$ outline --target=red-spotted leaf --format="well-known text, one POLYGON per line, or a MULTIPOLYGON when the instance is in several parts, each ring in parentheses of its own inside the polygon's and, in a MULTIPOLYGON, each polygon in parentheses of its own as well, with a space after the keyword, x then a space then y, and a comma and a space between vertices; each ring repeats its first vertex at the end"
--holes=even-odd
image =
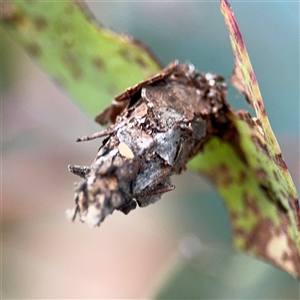
POLYGON ((255 109, 257 116, 252 118, 246 111, 228 111, 226 115, 231 122, 231 128, 222 136, 213 138, 205 145, 203 150, 189 164, 190 168, 198 171, 210 178, 215 184, 218 190, 223 197, 229 213, 233 234, 234 243, 237 248, 249 254, 266 260, 296 277, 300 278, 300 236, 299 227, 300 223, 298 198, 296 190, 286 165, 282 157, 279 146, 269 123, 256 78, 249 59, 243 39, 233 14, 227 1, 221 0, 221 10, 228 28, 235 59, 235 67, 231 79, 235 87, 245 95, 246 99, 255 109))
MULTIPOLYGON (((239 143, 249 170, 251 170, 254 178, 257 184, 265 195, 264 197, 250 197, 249 194, 254 190, 248 189, 244 191, 245 203, 249 210, 256 216, 256 220, 252 220, 252 230, 248 230, 247 243, 241 243, 240 248, 254 248, 249 245, 256 240, 260 240, 260 245, 256 245, 253 250, 282 268, 295 275, 299 276, 300 268, 300 235, 299 230, 300 222, 299 205, 297 193, 289 172, 281 154, 280 148, 270 125, 264 106, 261 94, 247 51, 233 13, 227 1, 221 0, 221 10, 223 14, 229 31, 231 43, 235 59, 235 68, 231 79, 233 84, 244 94, 249 102, 255 109, 257 117, 248 122, 250 128, 238 119, 233 119, 239 134, 239 143), (266 208, 259 207, 264 198, 271 203, 266 208), (270 216, 266 216, 268 209, 273 205, 276 209, 270 216)), ((241 236, 245 233, 241 231, 236 234, 241 236)), ((233 223, 236 223, 234 214, 232 218, 233 223)))

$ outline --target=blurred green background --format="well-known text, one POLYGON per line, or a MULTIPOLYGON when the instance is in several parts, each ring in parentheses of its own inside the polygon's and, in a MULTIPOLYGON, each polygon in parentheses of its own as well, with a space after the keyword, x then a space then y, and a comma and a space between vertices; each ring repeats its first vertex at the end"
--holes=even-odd
MULTIPOLYGON (((167 194, 157 203, 146 208, 136 210, 125 216, 118 212, 107 218, 100 228, 90 229, 79 223, 73 224, 65 219, 64 211, 73 205, 73 182, 78 179, 67 171, 67 164, 91 164, 101 141, 77 144, 75 138, 97 131, 99 127, 73 104, 31 61, 24 53, 5 33, 1 32, 2 116, 2 231, 3 259, 2 298, 7 299, 136 299, 156 297, 162 299, 299 299, 299 283, 287 274, 265 263, 236 252, 231 245, 231 236, 228 218, 221 199, 209 182, 197 175, 187 172, 174 178, 176 190, 167 194)), ((233 1, 232 7, 243 35, 261 90, 269 118, 294 181, 299 188, 299 2, 253 2, 233 1)), ((203 2, 97 2, 88 3, 91 10, 102 24, 118 32, 129 34, 147 44, 165 65, 174 59, 193 63, 199 71, 219 73, 228 78, 233 68, 233 57, 228 35, 217 1, 203 2)), ((241 95, 230 87, 228 100, 235 109, 249 109, 241 95)))

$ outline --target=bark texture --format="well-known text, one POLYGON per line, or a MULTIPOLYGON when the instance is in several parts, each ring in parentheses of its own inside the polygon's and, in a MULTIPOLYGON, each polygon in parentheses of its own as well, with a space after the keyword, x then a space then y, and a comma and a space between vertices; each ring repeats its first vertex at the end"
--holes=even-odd
POLYGON ((75 198, 76 206, 72 218, 79 216, 80 220, 91 226, 98 226, 107 215, 112 213, 115 209, 127 214, 138 205, 144 207, 160 199, 162 194, 174 189, 170 179, 171 175, 180 173, 184 169, 188 160, 201 150, 205 142, 221 128, 227 127, 227 120, 224 114, 229 108, 225 100, 226 92, 226 85, 222 77, 218 75, 199 73, 190 65, 173 62, 159 74, 127 90, 122 94, 116 97, 112 105, 96 118, 101 124, 111 123, 104 131, 77 140, 80 141, 88 140, 100 137, 105 137, 95 158, 90 167, 69 166, 69 170, 83 178, 82 182, 76 183, 75 198))

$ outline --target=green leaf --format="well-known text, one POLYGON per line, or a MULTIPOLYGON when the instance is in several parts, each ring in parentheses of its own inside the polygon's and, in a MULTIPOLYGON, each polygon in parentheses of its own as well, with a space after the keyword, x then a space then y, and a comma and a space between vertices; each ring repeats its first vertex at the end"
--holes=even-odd
POLYGON ((258 118, 252 118, 245 112, 228 112, 227 117, 233 121, 235 134, 226 141, 214 138, 205 145, 204 151, 191 161, 189 166, 209 177, 215 184, 218 190, 223 197, 229 212, 235 246, 253 256, 265 259, 275 265, 296 277, 300 278, 300 218, 298 198, 296 190, 286 165, 281 155, 280 148, 269 123, 260 92, 244 43, 233 14, 227 1, 221 0, 221 10, 223 14, 229 31, 236 64, 232 79, 233 83, 240 91, 244 93, 249 103, 254 106, 258 118))
POLYGON ((77 102, 85 111, 94 116, 104 109, 112 100, 116 96, 128 87, 133 85, 140 81, 149 77, 160 70, 160 65, 145 47, 138 42, 124 35, 118 35, 108 30, 102 28, 91 19, 81 5, 75 2, 64 0, 56 2, 38 0, 31 1, 15 1, 1 3, 2 26, 31 56, 73 100, 77 102))

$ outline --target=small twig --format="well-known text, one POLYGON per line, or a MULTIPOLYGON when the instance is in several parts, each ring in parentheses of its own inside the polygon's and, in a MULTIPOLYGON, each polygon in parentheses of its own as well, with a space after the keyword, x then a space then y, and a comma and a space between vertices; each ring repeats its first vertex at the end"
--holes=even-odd
POLYGON ((94 134, 89 135, 81 137, 76 139, 76 142, 88 141, 96 139, 102 137, 107 136, 113 133, 115 129, 110 127, 102 131, 94 133, 94 134))
POLYGON ((68 165, 68 170, 74 174, 79 176, 80 177, 85 178, 86 176, 90 171, 90 167, 88 166, 71 165, 68 165))

